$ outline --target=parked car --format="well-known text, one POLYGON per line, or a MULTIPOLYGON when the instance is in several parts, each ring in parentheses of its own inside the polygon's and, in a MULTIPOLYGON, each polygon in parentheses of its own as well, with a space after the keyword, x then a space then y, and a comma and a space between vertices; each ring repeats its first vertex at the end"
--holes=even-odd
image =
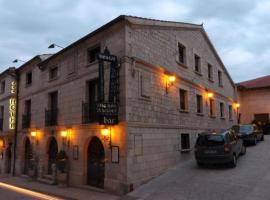
POLYGON ((248 144, 253 143, 251 144, 256 145, 258 140, 263 141, 264 139, 264 135, 262 130, 258 130, 260 129, 255 125, 251 124, 246 124, 242 125, 236 125, 232 127, 232 131, 233 129, 239 137, 243 139, 244 143, 244 144, 248 144))
POLYGON ((232 167, 236 167, 239 155, 244 155, 246 152, 246 148, 243 144, 243 140, 238 137, 237 136, 234 131, 230 130, 225 130, 227 131, 217 133, 213 132, 203 133, 198 136, 195 146, 195 158, 197 162, 198 166, 200 166, 204 164, 229 163, 232 167))

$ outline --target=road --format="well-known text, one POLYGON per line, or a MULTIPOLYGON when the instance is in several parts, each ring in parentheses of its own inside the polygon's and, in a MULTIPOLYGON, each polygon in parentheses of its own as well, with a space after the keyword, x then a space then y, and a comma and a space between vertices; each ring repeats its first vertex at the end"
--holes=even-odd
POLYGON ((236 168, 231 168, 227 166, 211 166, 199 168, 197 166, 192 152, 189 160, 181 163, 169 170, 164 174, 154 179, 148 183, 138 188, 127 196, 126 198, 132 199, 159 200, 270 200, 270 155, 269 151, 270 147, 270 136, 265 136, 265 141, 259 143, 255 146, 248 146, 246 154, 238 159, 238 163, 236 168))
POLYGON ((58 198, 44 194, 24 189, 7 184, 3 183, 0 183, 0 199, 3 200, 63 200, 60 198, 58 198))

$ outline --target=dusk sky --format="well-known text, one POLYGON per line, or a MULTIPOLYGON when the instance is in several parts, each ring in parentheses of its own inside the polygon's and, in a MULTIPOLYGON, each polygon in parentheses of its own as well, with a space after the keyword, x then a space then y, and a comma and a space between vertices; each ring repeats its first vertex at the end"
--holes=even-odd
POLYGON ((264 0, 257 1, 253 0, 196 0, 163 0, 147 1, 139 0, 135 1, 127 0, 105 0, 101 1, 85 0, 28 0, 24 1, 20 0, 0 0, 0 70, 2 71, 11 66, 19 66, 23 63, 11 63, 15 59, 19 59, 27 61, 37 54, 50 53, 54 53, 61 49, 48 49, 49 44, 54 43, 65 47, 116 17, 122 14, 165 20, 194 23, 199 24, 203 23, 206 31, 233 79, 236 82, 255 78, 261 76, 270 74, 270 36, 269 32, 270 28, 270 0, 264 0))

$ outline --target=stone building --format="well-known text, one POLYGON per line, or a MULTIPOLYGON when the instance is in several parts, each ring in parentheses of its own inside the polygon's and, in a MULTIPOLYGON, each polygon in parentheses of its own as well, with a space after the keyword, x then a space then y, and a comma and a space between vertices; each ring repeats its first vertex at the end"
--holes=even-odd
POLYGON ((0 174, 12 174, 12 169, 14 158, 13 151, 14 153, 14 135, 16 127, 15 128, 16 114, 16 84, 17 84, 15 68, 10 67, 6 70, 0 74, 0 174))
POLYGON ((163 172, 163 171, 181 161, 183 154, 192 154, 194 143, 198 133, 208 130, 217 129, 226 129, 236 123, 236 94, 235 85, 208 37, 202 25, 155 20, 128 16, 120 16, 43 61, 39 56, 32 59, 18 69, 18 73, 20 77, 19 90, 18 129, 18 139, 16 167, 16 174, 28 174, 29 164, 29 154, 36 160, 37 168, 37 177, 41 182, 54 176, 52 164, 56 162, 57 153, 60 149, 67 151, 69 165, 68 169, 70 185, 77 186, 89 185, 121 193, 125 193, 163 172), (118 121, 110 115, 108 120, 101 119, 97 113, 96 102, 102 99, 100 95, 104 88, 104 102, 115 102, 109 106, 118 105, 118 121), (100 52, 104 53, 104 58, 113 60, 115 55, 119 63, 114 68, 119 70, 119 104, 111 95, 111 89, 116 82, 111 82, 113 65, 107 62, 103 64, 97 59, 100 52), (102 65, 104 69, 104 79, 98 75, 103 74, 102 65), (117 123, 113 125, 109 125, 113 121, 117 123))
POLYGON ((270 95, 270 76, 263 76, 265 77, 261 77, 254 79, 238 83, 237 85, 240 103, 241 106, 239 111, 240 117, 240 122, 246 124, 246 123, 250 123, 255 120, 255 121, 263 123, 268 123, 269 121, 270 109, 269 101, 270 95))

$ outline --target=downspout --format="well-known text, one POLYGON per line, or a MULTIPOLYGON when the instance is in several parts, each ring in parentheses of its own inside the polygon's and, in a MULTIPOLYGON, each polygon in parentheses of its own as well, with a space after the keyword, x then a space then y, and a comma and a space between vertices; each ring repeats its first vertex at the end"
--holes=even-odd
POLYGON ((17 149, 17 143, 18 127, 18 111, 19 105, 18 107, 19 103, 19 74, 17 70, 15 71, 16 87, 16 108, 15 121, 14 138, 14 148, 13 152, 14 150, 13 157, 13 166, 12 175, 15 176, 16 168, 15 170, 16 165, 17 149))

